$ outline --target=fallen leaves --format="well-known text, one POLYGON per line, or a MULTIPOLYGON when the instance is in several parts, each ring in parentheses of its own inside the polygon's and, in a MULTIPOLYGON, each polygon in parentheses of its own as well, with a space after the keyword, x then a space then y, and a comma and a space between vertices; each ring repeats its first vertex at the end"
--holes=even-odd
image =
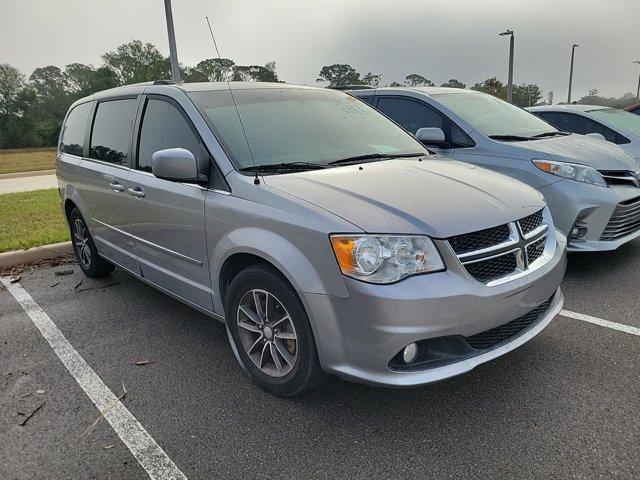
POLYGON ((155 363, 155 361, 149 358, 144 357, 146 358, 141 358, 137 360, 136 359, 135 365, 139 366, 143 366, 155 363))
MULTIPOLYGON (((48 402, 45 400, 36 407, 30 414, 26 415, 22 422, 19 423, 20 426, 25 426, 30 419, 48 402)), ((17 413, 21 414, 23 413, 19 412, 17 413)))
POLYGON ((60 276, 69 275, 74 273, 74 270, 72 269, 67 269, 65 270, 59 270, 54 272, 55 275, 60 276))

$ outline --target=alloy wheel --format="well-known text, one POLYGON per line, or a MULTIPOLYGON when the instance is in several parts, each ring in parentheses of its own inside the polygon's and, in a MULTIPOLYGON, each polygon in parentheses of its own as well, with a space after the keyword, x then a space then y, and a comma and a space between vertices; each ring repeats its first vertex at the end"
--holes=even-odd
POLYGON ((264 373, 273 377, 282 377, 291 372, 295 365, 298 355, 298 339, 292 319, 283 304, 272 294, 265 290, 253 289, 243 295, 237 310, 236 319, 240 340, 245 351, 254 364, 264 373))
POLYGON ((77 254, 79 260, 85 268, 89 268, 92 260, 92 256, 89 244, 89 236, 87 228, 83 221, 80 219, 76 219, 74 223, 73 234, 73 241, 77 254))

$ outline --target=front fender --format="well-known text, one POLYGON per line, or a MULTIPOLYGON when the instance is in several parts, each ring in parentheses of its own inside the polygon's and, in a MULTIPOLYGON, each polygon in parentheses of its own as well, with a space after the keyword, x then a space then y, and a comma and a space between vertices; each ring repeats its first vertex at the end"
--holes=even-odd
POLYGON ((332 295, 343 298, 348 298, 348 292, 330 248, 328 238, 324 249, 319 245, 314 245, 305 240, 304 247, 313 250, 307 256, 293 243, 288 239, 266 229, 253 227, 246 227, 236 229, 226 234, 217 243, 209 255, 211 272, 212 288, 215 295, 214 306, 216 311, 223 311, 221 295, 220 273, 225 261, 235 254, 242 253, 252 254, 262 258, 275 266, 288 280, 298 292, 332 295))

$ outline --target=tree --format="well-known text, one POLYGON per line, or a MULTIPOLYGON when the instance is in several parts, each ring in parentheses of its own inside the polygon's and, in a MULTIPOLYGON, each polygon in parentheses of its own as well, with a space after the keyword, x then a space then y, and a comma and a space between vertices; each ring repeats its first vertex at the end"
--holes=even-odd
POLYGON ((414 73, 405 76, 404 84, 411 87, 424 86, 432 87, 436 85, 432 81, 421 75, 414 73))
POLYGON ((471 89, 482 92, 487 93, 502 99, 506 99, 507 89, 504 84, 495 77, 493 77, 481 82, 475 84, 471 89))
POLYGON ((17 103, 18 96, 24 87, 26 78, 21 72, 14 67, 8 64, 0 64, 0 115, 15 115, 20 113, 17 103))
POLYGON ((113 88, 119 85, 118 76, 110 67, 102 66, 97 69, 91 65, 87 65, 80 63, 74 63, 66 66, 64 72, 67 78, 68 86, 71 96, 75 99, 81 98, 102 90, 113 88))
POLYGON ((466 85, 456 79, 451 79, 441 85, 441 87, 458 88, 465 89, 466 85))
POLYGON ((401 87, 402 85, 401 83, 394 81, 392 82, 387 86, 392 87, 401 87))
MULTIPOLYGON (((232 81, 238 81, 273 82, 278 82, 278 78, 275 72, 269 69, 265 66, 254 65, 250 66, 245 66, 235 65, 233 68, 233 72, 232 81)), ((275 71, 275 62, 272 67, 275 71)))
POLYGON ((379 87, 378 86, 380 82, 381 76, 380 74, 374 74, 370 72, 369 71, 362 79, 362 83, 368 85, 375 87, 379 87))
POLYGON ((542 93, 540 89, 537 85, 533 84, 526 85, 525 83, 520 85, 514 85, 513 90, 513 103, 518 106, 525 107, 536 105, 543 97, 542 93))
POLYGON ((29 84, 35 95, 35 100, 28 112, 34 123, 37 135, 41 138, 45 145, 54 145, 57 141, 59 131, 64 117, 69 106, 68 81, 66 74, 58 67, 51 65, 49 66, 36 68, 29 78, 29 84))
POLYGON ((133 40, 132 42, 118 46, 115 51, 105 53, 102 58, 106 66, 110 67, 117 74, 120 84, 127 84, 136 83, 154 80, 171 78, 170 67, 170 60, 162 55, 152 43, 144 43, 138 40, 133 40))
POLYGON ((194 67, 185 69, 185 81, 191 82, 202 81, 207 81, 218 82, 231 80, 233 73, 233 68, 235 64, 233 60, 227 59, 212 58, 210 59, 206 59, 200 62, 194 67))
POLYGON ((341 87, 349 85, 361 85, 362 81, 358 72, 354 68, 347 64, 335 64, 327 66, 323 66, 319 74, 320 78, 325 81, 328 81, 330 87, 341 87))

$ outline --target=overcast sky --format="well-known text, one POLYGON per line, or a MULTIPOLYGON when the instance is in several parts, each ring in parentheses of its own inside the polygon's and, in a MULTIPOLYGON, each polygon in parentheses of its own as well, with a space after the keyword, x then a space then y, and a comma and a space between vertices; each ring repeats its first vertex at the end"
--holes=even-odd
MULTIPOLYGON (((597 87, 606 96, 619 96, 636 88, 639 67, 631 62, 640 59, 640 0, 275 0, 172 0, 179 58, 187 66, 214 55, 204 16, 211 18, 222 55, 242 64, 262 64, 275 59, 280 78, 288 82, 314 84, 321 66, 334 63, 348 63, 364 75, 369 71, 382 74, 382 84, 401 80, 409 73, 420 73, 438 84, 454 77, 469 85, 493 75, 506 82, 507 72, 508 40, 496 34, 510 27, 516 32, 514 79, 516 83, 538 83, 545 93, 552 89, 555 102, 566 99, 571 43, 577 43, 574 79, 574 99, 586 94, 589 89, 597 87)), ((62 66, 74 62, 100 64, 101 54, 133 39, 153 42, 164 54, 168 53, 163 0, 0 0, 0 63, 10 63, 28 75, 35 67, 51 64, 62 66)))

